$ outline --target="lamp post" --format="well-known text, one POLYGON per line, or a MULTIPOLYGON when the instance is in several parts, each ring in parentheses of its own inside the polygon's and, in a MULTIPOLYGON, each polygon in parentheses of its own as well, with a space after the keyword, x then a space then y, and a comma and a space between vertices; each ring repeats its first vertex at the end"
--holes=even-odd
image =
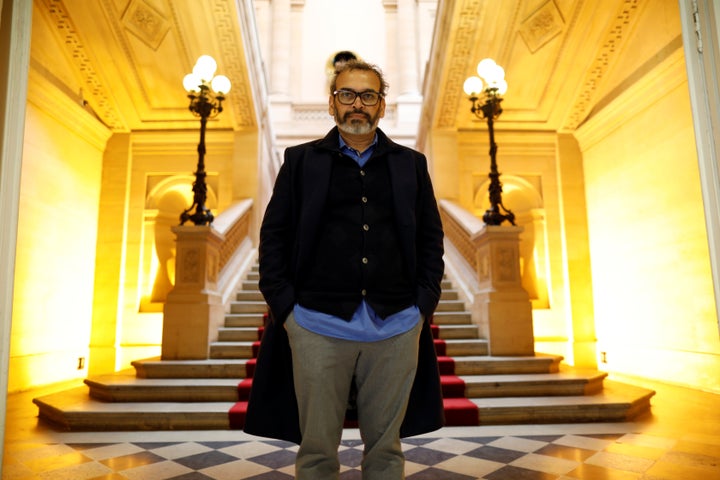
POLYGON ((187 90, 190 101, 189 110, 196 116, 200 118, 200 140, 197 148, 198 154, 198 163, 192 190, 194 194, 193 204, 180 215, 181 226, 190 219, 195 225, 210 225, 215 217, 205 205, 207 194, 206 176, 204 158, 206 152, 205 143, 205 135, 207 119, 217 116, 222 110, 222 103, 231 86, 229 79, 222 75, 214 76, 217 66, 216 60, 207 55, 202 55, 198 59, 191 73, 187 74, 183 80, 183 86, 187 90), (196 211, 191 214, 193 207, 196 211))
POLYGON ((515 226, 515 215, 509 210, 504 207, 502 200, 502 185, 499 179, 500 175, 498 171, 496 158, 497 148, 494 137, 494 122, 502 112, 501 106, 502 96, 507 91, 507 83, 504 78, 504 70, 491 59, 485 59, 480 61, 477 68, 478 76, 472 76, 466 79, 463 88, 472 104, 471 111, 478 119, 487 119, 490 143, 490 185, 488 189, 489 193, 490 207, 483 216, 484 223, 488 225, 500 225, 506 220, 515 226))

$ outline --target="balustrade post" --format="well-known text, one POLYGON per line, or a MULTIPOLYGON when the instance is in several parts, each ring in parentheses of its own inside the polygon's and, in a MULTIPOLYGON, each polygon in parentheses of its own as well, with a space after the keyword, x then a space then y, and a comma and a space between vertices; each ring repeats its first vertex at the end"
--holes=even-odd
POLYGON ((219 251, 225 237, 211 226, 176 226, 171 229, 176 235, 176 249, 175 283, 173 288, 168 294, 164 309, 162 344, 162 360, 191 359, 208 359, 210 343, 217 340, 218 331, 224 320, 224 308, 221 295, 218 290, 219 260, 219 251))
POLYGON ((476 264, 476 272, 480 290, 475 294, 473 318, 478 319, 481 336, 488 339, 490 356, 534 356, 534 338, 532 316, 532 306, 527 291, 522 287, 520 268, 519 237, 524 228, 515 226, 499 226, 485 225, 475 240, 476 264))

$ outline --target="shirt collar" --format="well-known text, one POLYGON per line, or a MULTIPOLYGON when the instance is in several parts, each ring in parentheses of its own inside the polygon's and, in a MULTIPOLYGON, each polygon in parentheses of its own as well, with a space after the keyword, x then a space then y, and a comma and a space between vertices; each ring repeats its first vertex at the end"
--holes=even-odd
POLYGON ((378 143, 378 136, 376 131, 373 140, 366 150, 363 152, 358 152, 347 144, 339 133, 338 134, 340 150, 344 150, 348 149, 361 155, 365 154, 366 152, 370 153, 378 143))

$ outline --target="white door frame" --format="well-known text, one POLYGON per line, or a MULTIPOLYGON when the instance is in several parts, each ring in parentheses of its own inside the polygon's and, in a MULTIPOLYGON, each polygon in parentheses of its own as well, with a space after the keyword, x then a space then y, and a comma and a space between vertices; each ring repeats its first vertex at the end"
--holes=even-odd
POLYGON ((720 6, 716 0, 679 0, 683 39, 692 109, 706 224, 714 287, 716 311, 720 335, 720 163, 718 157, 720 149, 720 6))

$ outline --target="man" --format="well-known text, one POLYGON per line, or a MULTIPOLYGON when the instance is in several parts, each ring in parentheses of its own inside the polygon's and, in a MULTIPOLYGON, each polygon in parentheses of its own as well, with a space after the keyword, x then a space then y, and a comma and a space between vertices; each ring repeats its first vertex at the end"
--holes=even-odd
POLYGON ((404 459, 399 438, 441 428, 443 420, 439 374, 429 322, 439 300, 443 269, 443 231, 424 155, 393 142, 376 126, 384 114, 387 85, 378 67, 355 60, 339 65, 330 86, 329 111, 337 125, 322 139, 288 149, 262 223, 259 248, 260 288, 270 308, 271 321, 265 330, 252 387, 245 428, 248 433, 293 441, 300 444, 296 460, 297 480, 338 479, 339 471, 338 450, 350 398, 357 411, 357 420, 364 446, 362 466, 364 480, 391 480, 404 478, 404 459))

